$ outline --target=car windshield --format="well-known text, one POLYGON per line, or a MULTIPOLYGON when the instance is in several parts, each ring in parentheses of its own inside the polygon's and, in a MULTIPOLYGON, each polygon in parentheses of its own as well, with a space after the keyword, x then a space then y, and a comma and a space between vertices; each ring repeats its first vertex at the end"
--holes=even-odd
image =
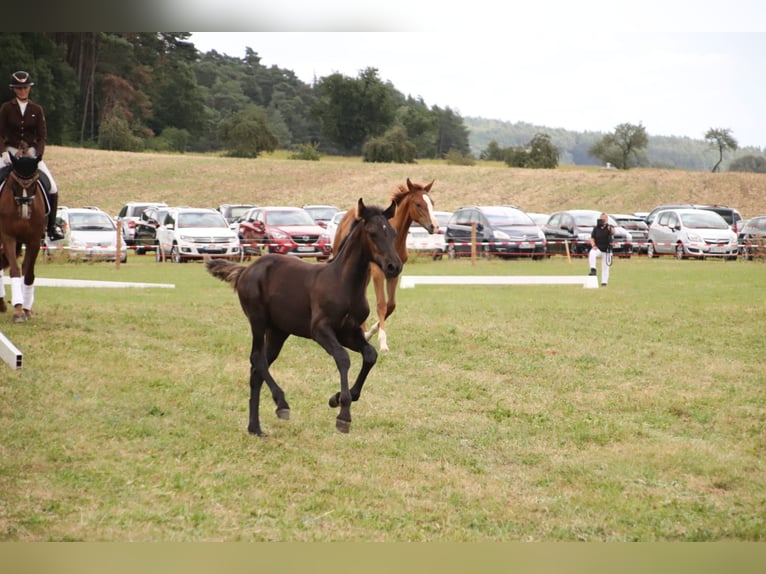
MULTIPOLYGON (((597 225, 597 222, 600 216, 600 214, 596 212, 592 213, 575 214, 575 224, 579 227, 592 227, 597 225)), ((610 225, 614 226, 618 226, 617 222, 609 215, 608 221, 610 225)))
POLYGON ((251 208, 251 206, 237 206, 229 208, 229 216, 231 219, 235 219, 239 218, 251 208))
POLYGON ((268 224, 277 226, 306 225, 315 225, 315 222, 306 210, 276 210, 274 211, 269 211, 266 215, 266 220, 268 224))
POLYGON ((484 213, 491 225, 496 227, 511 226, 535 226, 534 222, 523 212, 512 209, 497 209, 493 210, 484 210, 484 213))
POLYGON ((329 221, 332 217, 337 211, 337 209, 330 207, 313 207, 304 209, 309 212, 310 216, 316 220, 325 221, 329 221))
POLYGON ((703 229, 728 229, 729 227, 725 220, 719 215, 713 212, 700 210, 692 213, 682 213, 681 218, 683 225, 688 228, 703 229))
POLYGON ((179 213, 177 221, 177 227, 182 228, 228 228, 228 224, 219 213, 190 212, 188 213, 179 213))
POLYGON ((95 213, 71 213, 69 216, 69 226, 72 231, 111 231, 115 229, 109 217, 102 213, 93 212, 95 213))

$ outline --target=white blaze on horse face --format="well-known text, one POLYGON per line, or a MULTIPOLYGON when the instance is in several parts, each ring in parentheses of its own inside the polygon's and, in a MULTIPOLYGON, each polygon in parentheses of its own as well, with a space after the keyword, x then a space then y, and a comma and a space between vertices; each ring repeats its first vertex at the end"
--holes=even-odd
POLYGON ((424 193, 423 198, 426 203, 428 210, 429 217, 432 225, 433 225, 433 233, 439 233, 439 223, 434 214, 433 205, 429 195, 425 194, 424 193))

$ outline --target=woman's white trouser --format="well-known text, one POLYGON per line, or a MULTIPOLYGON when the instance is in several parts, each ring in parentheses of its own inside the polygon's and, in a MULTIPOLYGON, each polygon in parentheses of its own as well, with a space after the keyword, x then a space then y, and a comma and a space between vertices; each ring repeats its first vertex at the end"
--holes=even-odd
POLYGON ((597 247, 592 247, 589 253, 589 265, 590 269, 595 269, 597 260, 599 257, 601 260, 601 284, 608 284, 610 267, 608 261, 610 254, 609 253, 600 251, 597 247))

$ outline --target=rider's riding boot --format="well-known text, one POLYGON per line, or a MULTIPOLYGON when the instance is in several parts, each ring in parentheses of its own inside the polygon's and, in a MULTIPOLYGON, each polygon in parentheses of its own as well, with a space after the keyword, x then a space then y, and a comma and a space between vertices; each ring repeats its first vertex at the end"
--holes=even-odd
POLYGON ((61 234, 56 225, 58 194, 48 195, 50 210, 47 221, 47 232, 48 238, 52 241, 57 241, 65 238, 65 236, 61 234))

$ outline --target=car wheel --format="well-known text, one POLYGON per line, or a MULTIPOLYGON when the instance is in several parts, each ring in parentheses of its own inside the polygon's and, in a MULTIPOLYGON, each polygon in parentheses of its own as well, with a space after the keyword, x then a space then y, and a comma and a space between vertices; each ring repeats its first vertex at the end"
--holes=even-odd
POLYGON ((155 254, 155 258, 156 262, 163 262, 163 253, 161 248, 159 245, 156 247, 155 254))
POLYGON ((434 251, 433 256, 432 255, 433 260, 441 260, 443 257, 443 251, 440 249, 438 249, 434 251))
POLYGON ((489 244, 483 244, 481 247, 481 257, 486 260, 490 259, 491 255, 490 251, 491 247, 489 244))
POLYGON ((676 246, 675 252, 676 258, 681 261, 684 257, 684 247, 682 243, 678 243, 676 246))
POLYGON ((135 250, 135 254, 138 255, 144 255, 146 252, 146 248, 144 247, 139 247, 137 246, 135 250))
POLYGON ((179 250, 177 245, 173 245, 171 249, 170 257, 172 262, 175 263, 184 263, 185 259, 181 257, 179 250))
POLYGON ((448 259, 456 259, 457 255, 456 250, 454 243, 449 243, 447 247, 447 253, 448 259))
POLYGON ((650 241, 647 246, 647 258, 650 259, 654 258, 656 254, 654 244, 650 241))

